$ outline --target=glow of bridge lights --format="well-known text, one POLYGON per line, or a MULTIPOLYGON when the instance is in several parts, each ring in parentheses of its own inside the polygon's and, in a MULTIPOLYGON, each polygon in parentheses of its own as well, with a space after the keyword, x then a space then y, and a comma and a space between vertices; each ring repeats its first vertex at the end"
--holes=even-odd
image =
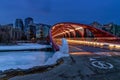
POLYGON ((105 48, 112 50, 120 50, 120 45, 108 43, 98 42, 85 41, 71 40, 67 40, 69 43, 74 44, 78 44, 90 46, 96 47, 105 48))
POLYGON ((93 46, 96 47, 97 47, 97 42, 93 42, 93 46))
POLYGON ((81 27, 82 28, 81 26, 76 25, 72 25, 72 27, 77 28, 81 27))
POLYGON ((75 30, 71 29, 68 31, 72 32, 75 30))
POLYGON ((120 50, 120 45, 110 44, 109 47, 110 50, 120 50))
POLYGON ((65 33, 69 33, 69 31, 65 31, 65 33))
POLYGON ((100 43, 96 43, 96 47, 99 47, 100 45, 100 43))
POLYGON ((74 52, 69 54, 76 55, 92 55, 92 53, 90 52, 74 52))
POLYGON ((113 50, 115 47, 115 45, 110 44, 109 47, 110 50, 113 50))
POLYGON ((52 30, 56 28, 54 27, 53 27, 52 30))
POLYGON ((75 30, 79 30, 82 29, 80 30, 84 29, 81 27, 77 27, 79 28, 75 28, 75 30))
POLYGON ((104 43, 103 45, 103 43, 98 43, 100 44, 99 47, 102 48, 103 48, 104 43))
POLYGON ((54 37, 66 34, 67 33, 63 32, 55 35, 52 36, 54 37))
POLYGON ((115 49, 120 50, 120 45, 116 45, 115 48, 115 49))

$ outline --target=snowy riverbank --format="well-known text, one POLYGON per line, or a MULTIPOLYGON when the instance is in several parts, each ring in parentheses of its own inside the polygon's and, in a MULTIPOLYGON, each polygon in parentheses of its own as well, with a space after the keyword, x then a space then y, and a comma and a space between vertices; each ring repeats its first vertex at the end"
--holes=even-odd
MULTIPOLYGON (((20 51, 16 52, 18 51, 14 52, 0 52, 1 54, 0 59, 0 63, 4 65, 2 65, 0 66, 0 70, 5 71, 3 70, 11 69, 15 69, 19 68, 22 69, 26 69, 31 68, 35 66, 41 66, 52 65, 57 63, 57 59, 58 60, 63 57, 67 57, 69 56, 69 52, 68 52, 69 50, 67 41, 64 38, 62 41, 62 46, 60 46, 60 51, 55 52, 54 55, 52 52, 52 56, 49 56, 47 60, 45 60, 46 58, 45 59, 46 56, 51 54, 51 52, 47 53, 48 52, 42 52, 38 51, 40 52, 36 51, 38 52, 33 51, 35 52, 29 51, 30 52, 26 51, 28 52, 25 51, 19 52, 20 51), (17 54, 17 53, 21 53, 22 54, 17 54)), ((20 45, 13 46, 9 47, 11 46, 5 46, 1 47, 0 45, 0 50, 4 49, 5 50, 9 50, 7 49, 12 50, 10 49, 14 50, 27 49, 31 49, 35 48, 36 49, 49 47, 51 47, 46 45, 32 44, 18 44, 20 45)))

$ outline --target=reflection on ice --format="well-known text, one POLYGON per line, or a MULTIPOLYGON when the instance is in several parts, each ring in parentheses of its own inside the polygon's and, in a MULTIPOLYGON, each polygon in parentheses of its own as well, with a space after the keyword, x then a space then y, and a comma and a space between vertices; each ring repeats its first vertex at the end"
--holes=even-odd
POLYGON ((36 66, 43 65, 46 61, 46 60, 52 56, 54 54, 51 52, 44 52, 36 51, 38 52, 32 51, 34 52, 25 51, 21 51, 23 52, 0 52, 0 70, 13 69, 22 68, 20 69, 25 69, 30 68, 34 66, 36 66))

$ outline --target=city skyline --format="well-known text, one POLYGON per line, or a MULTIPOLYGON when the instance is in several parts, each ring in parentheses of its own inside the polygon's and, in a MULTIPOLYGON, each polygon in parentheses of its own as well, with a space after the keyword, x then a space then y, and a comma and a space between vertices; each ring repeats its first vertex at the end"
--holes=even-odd
POLYGON ((64 0, 57 1, 53 0, 34 0, 36 1, 30 0, 22 0, 19 2, 18 0, 14 0, 10 2, 9 2, 6 0, 1 0, 0 3, 1 3, 0 7, 1 13, 0 18, 1 16, 0 23, 1 24, 14 23, 14 21, 16 18, 20 18, 23 19, 30 16, 30 17, 34 18, 35 22, 47 23, 48 24, 52 25, 56 23, 63 22, 70 22, 85 23, 89 23, 95 21, 97 21, 103 24, 111 22, 118 24, 120 24, 119 17, 120 11, 119 13, 120 7, 119 8, 120 1, 116 0, 105 0, 107 1, 102 0, 98 1, 94 0, 91 1, 87 0, 75 0, 77 1, 68 0, 64 1, 64 0))

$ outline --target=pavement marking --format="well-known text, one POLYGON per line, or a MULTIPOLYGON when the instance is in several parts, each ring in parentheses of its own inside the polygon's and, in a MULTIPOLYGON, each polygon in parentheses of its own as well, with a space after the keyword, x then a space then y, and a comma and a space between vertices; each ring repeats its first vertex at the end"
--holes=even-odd
POLYGON ((91 65, 100 69, 112 69, 113 67, 113 65, 112 64, 102 60, 99 59, 102 57, 92 57, 94 58, 89 58, 90 62, 91 60, 91 65))
POLYGON ((101 57, 92 57, 94 58, 89 58, 90 61, 93 61, 99 59, 101 57))
POLYGON ((92 64, 91 65, 100 69, 112 69, 113 67, 114 66, 110 63, 103 61, 94 61, 90 63, 92 64))

